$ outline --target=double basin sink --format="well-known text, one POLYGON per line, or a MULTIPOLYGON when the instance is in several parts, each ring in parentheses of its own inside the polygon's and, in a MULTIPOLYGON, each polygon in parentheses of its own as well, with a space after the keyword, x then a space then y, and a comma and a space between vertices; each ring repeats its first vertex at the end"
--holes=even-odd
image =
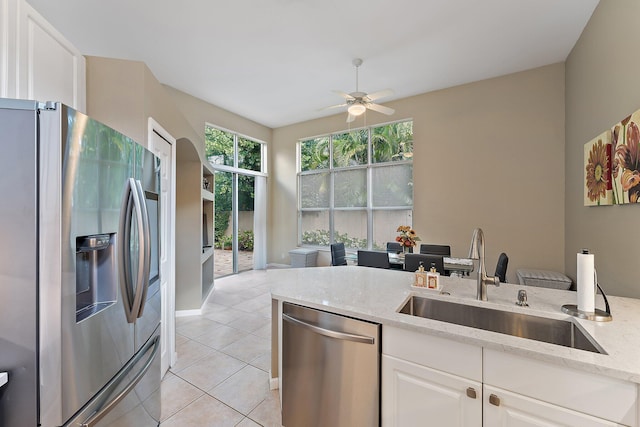
POLYGON ((413 296, 400 308, 399 313, 411 315, 504 334, 555 344, 596 353, 607 354, 593 339, 590 335, 581 329, 577 324, 570 320, 560 320, 476 306, 466 305, 453 302, 426 298, 418 296, 413 296))

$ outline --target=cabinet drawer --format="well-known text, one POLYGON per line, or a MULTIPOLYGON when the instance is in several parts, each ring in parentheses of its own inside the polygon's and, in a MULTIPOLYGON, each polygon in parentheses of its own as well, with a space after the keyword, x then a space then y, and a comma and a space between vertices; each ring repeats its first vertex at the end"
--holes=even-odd
POLYGON ((425 366, 477 381, 482 382, 482 347, 476 346, 417 332, 385 325, 382 329, 382 353, 393 356, 425 366))
POLYGON ((629 426, 637 426, 637 389, 635 384, 629 382, 553 364, 484 348, 484 384, 499 387, 516 393, 566 408, 629 426))

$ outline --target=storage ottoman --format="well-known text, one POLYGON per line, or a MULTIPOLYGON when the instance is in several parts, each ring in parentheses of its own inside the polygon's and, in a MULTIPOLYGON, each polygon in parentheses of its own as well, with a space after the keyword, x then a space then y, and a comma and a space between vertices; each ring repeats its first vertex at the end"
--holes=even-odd
POLYGON ((517 269, 517 275, 520 285, 534 286, 541 287, 567 290, 571 288, 572 282, 570 278, 563 274, 558 272, 544 270, 530 269, 517 269))
POLYGON ((319 250, 302 248, 298 248, 290 251, 289 252, 291 263, 292 268, 315 267, 318 253, 319 250))

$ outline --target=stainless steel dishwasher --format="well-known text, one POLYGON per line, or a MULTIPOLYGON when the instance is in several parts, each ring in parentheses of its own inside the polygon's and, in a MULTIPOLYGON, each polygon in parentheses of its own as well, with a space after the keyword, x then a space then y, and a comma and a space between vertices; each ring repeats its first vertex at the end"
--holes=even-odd
POLYGON ((284 302, 283 306, 282 371, 282 419, 284 427, 371 427, 379 426, 380 374, 380 325, 284 302))

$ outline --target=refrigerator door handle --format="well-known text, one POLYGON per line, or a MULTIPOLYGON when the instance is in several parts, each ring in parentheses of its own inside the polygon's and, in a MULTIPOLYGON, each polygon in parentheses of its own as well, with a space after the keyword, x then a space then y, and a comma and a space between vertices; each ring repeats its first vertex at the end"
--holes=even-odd
POLYGON ((316 326, 305 322, 286 314, 282 314, 282 318, 286 321, 321 335, 336 339, 368 344, 375 344, 375 338, 367 336, 345 333, 327 329, 316 326))
POLYGON ((129 178, 126 183, 120 212, 118 246, 120 287, 127 321, 134 324, 140 310, 141 301, 144 291, 145 265, 148 261, 150 256, 147 249, 147 241, 148 225, 145 221, 146 204, 143 209, 144 200, 140 201, 140 194, 137 183, 133 178, 129 178), (139 242, 137 279, 135 292, 131 281, 132 274, 131 267, 131 224, 134 211, 137 225, 139 242))
POLYGON ((122 391, 97 411, 79 426, 84 427, 93 427, 128 395, 144 376, 150 368, 158 353, 160 346, 160 337, 158 336, 148 342, 139 352, 135 359, 131 361, 129 368, 125 370, 112 381, 116 382, 128 375, 131 370, 140 360, 152 345, 154 347, 151 354, 145 364, 142 368, 122 391))
POLYGON ((144 236, 140 241, 140 246, 143 253, 143 262, 139 265, 142 275, 142 280, 138 285, 138 290, 141 294, 139 307, 137 311, 137 318, 142 317, 146 301, 147 292, 149 285, 149 281, 151 258, 150 222, 146 205, 146 197, 141 183, 138 179, 136 182, 136 188, 139 196, 140 204, 140 212, 143 222, 142 235, 144 236))
POLYGON ((133 291, 130 281, 131 273, 130 250, 129 246, 130 242, 130 223, 132 212, 131 180, 127 180, 125 184, 120 212, 118 237, 117 242, 119 273, 119 282, 125 313, 128 323, 132 323, 136 320, 132 309, 133 291))

